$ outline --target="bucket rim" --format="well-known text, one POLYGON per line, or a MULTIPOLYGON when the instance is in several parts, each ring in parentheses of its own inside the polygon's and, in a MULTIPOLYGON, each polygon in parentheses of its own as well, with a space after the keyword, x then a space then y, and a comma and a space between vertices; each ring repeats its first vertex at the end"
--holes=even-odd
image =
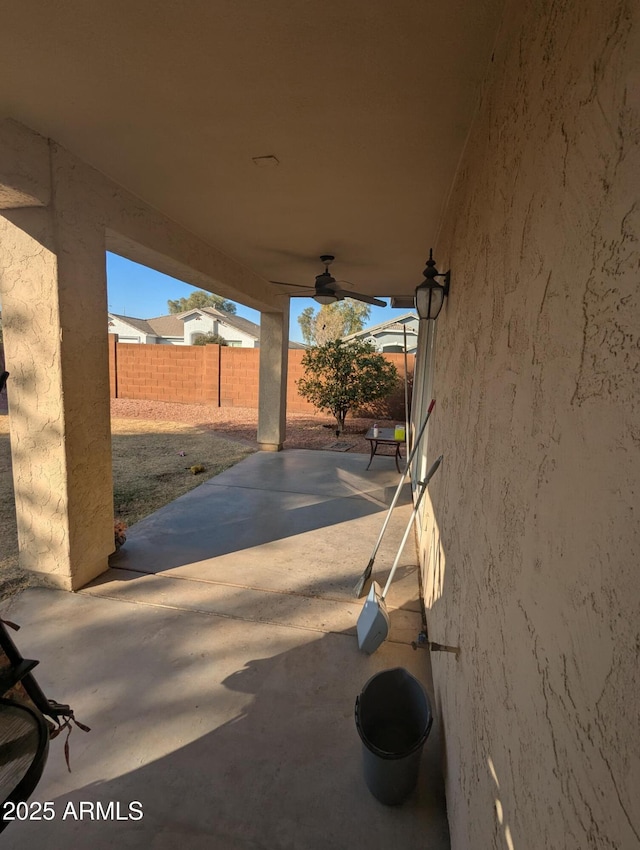
POLYGON ((389 760, 397 760, 410 756, 422 747, 429 735, 433 721, 433 713, 428 695, 419 680, 403 667, 396 667, 380 671, 369 678, 356 698, 354 711, 357 730, 363 744, 369 751, 381 758, 389 760), (360 718, 360 699, 372 681, 381 675, 400 672, 411 678, 419 687, 426 701, 428 715, 425 729, 411 746, 400 752, 390 752, 382 749, 369 740, 361 727, 360 718))

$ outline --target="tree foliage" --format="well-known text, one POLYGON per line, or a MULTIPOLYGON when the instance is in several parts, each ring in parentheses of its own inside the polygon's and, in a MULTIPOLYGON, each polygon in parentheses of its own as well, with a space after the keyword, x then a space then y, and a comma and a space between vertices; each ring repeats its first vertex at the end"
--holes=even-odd
POLYGON ((395 366, 375 351, 370 344, 355 340, 345 343, 340 340, 332 340, 323 345, 308 349, 302 358, 305 374, 297 383, 299 393, 319 409, 330 413, 335 417, 339 432, 344 430, 345 417, 349 411, 385 397, 392 392, 398 382, 398 374, 395 366))
POLYGON ((176 300, 168 300, 167 304, 170 313, 175 314, 196 308, 211 307, 232 314, 236 314, 236 306, 233 302, 215 294, 196 289, 188 298, 183 297, 176 300))
POLYGON ((304 342, 309 345, 324 345, 327 341, 335 340, 356 332, 362 330, 370 315, 370 307, 366 304, 348 298, 342 301, 321 306, 317 311, 311 306, 304 309, 298 318, 304 342))
POLYGON ((218 334, 211 332, 207 332, 198 335, 192 342, 193 345, 200 345, 217 344, 225 346, 228 346, 227 340, 218 334))
POLYGON ((301 329, 302 337, 305 344, 310 345, 314 345, 316 312, 312 306, 308 306, 302 311, 298 317, 298 322, 301 329))

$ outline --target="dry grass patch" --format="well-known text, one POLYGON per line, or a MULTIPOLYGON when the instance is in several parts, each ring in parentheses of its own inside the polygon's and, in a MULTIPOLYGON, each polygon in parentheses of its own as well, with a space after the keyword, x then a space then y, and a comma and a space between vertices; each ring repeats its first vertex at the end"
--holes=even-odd
MULTIPOLYGON (((253 451, 250 447, 216 435, 210 429, 191 426, 187 424, 127 419, 112 419, 112 446, 114 489, 114 518, 131 525, 183 494, 238 462, 253 451), (204 466, 206 471, 195 476, 186 468, 196 464, 204 466)), ((17 532, 9 434, 9 416, 0 416, 0 598, 5 597, 28 585, 28 578, 18 567, 17 532)))
POLYGON ((235 464, 252 452, 249 447, 215 435, 210 429, 200 428, 173 422, 156 422, 127 419, 112 419, 112 430, 114 494, 114 517, 131 525, 183 494, 235 464), (194 476, 187 467, 202 465, 206 471, 194 476))

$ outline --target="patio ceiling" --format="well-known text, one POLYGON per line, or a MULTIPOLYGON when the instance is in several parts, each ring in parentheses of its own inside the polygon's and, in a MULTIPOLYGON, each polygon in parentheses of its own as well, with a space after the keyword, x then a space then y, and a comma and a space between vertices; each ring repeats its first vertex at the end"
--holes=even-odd
POLYGON ((170 0, 38 0, 5 5, 0 33, 0 112, 50 137, 182 225, 266 279, 312 284, 321 252, 337 255, 332 272, 370 295, 407 295, 415 287, 432 243, 478 99, 481 80, 490 58, 503 0, 440 2, 433 0, 269 0, 201 0, 186 5, 170 0), (252 158, 276 156, 278 165, 259 167, 252 158))

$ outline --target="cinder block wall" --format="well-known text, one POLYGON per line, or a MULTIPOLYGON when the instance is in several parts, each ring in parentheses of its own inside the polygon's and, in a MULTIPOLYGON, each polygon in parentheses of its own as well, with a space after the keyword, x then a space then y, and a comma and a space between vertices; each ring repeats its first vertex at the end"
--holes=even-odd
MULTIPOLYGON (((138 345, 117 342, 116 335, 110 334, 109 339, 109 358, 111 397, 152 400, 183 403, 205 403, 228 407, 258 408, 259 350, 214 345, 200 346, 138 345)), ((291 349, 289 353, 287 391, 287 404, 289 412, 314 414, 316 408, 298 394, 297 381, 305 374, 302 364, 303 350, 291 349)), ((402 354, 392 353, 384 356, 397 367, 401 380, 398 389, 390 398, 375 405, 369 412, 372 416, 404 419, 404 393, 402 381, 404 371, 404 358, 402 354)), ((415 358, 411 354, 408 358, 409 381, 411 385, 415 358)))
POLYGON ((315 407, 299 395, 297 388, 297 381, 304 376, 304 369, 302 365, 302 358, 305 352, 301 350, 289 350, 287 390, 287 410, 293 413, 311 413, 315 411, 315 407))
POLYGON ((203 401, 203 378, 206 347, 194 346, 176 346, 116 344, 117 362, 117 384, 119 397, 190 403, 203 401))
POLYGON ((118 398, 117 366, 117 336, 114 334, 108 334, 109 360, 109 373, 110 395, 113 398, 118 398))
POLYGON ((224 346, 216 346, 220 352, 220 406, 256 408, 258 403, 259 349, 247 349, 224 346))

